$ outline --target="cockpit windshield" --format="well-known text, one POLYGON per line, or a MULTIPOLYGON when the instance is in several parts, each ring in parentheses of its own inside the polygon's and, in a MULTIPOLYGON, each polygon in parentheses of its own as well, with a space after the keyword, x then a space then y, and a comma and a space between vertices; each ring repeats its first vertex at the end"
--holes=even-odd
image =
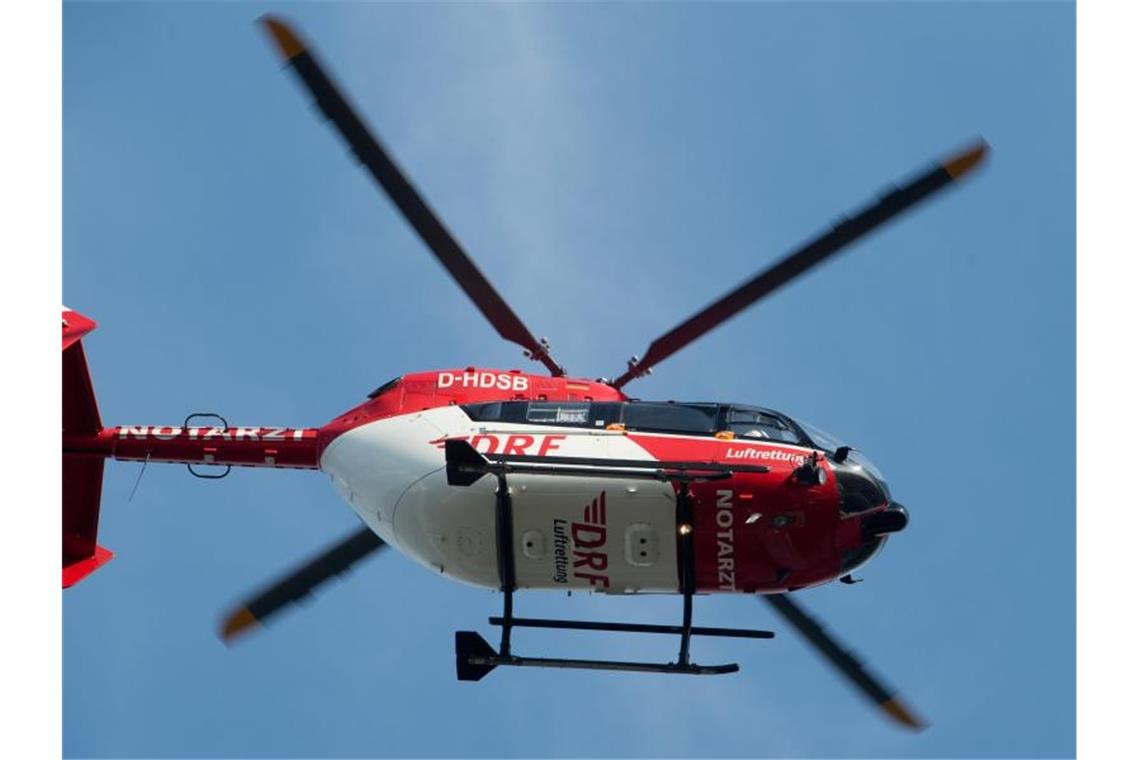
POLYGON ((798 433, 781 418, 763 410, 740 407, 729 407, 726 423, 728 428, 736 437, 769 440, 802 445, 803 441, 798 433))
MULTIPOLYGON (((833 454, 840 447, 845 445, 839 438, 815 426, 800 420, 795 420, 796 424, 806 433, 816 447, 823 449, 833 454)), ((853 449, 849 453, 846 461, 853 467, 865 470, 879 482, 880 487, 887 492, 887 486, 884 476, 875 464, 866 456, 857 450, 853 449)))
POLYGON ((816 447, 827 451, 833 453, 844 444, 836 437, 817 427, 801 420, 796 419, 796 422, 799 426, 808 436, 816 447))

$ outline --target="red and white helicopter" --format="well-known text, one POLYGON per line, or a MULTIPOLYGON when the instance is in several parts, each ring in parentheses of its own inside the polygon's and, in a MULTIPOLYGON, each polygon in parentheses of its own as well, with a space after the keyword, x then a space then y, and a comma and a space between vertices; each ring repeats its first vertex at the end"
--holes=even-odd
POLYGON ((544 339, 537 339, 500 296, 387 154, 295 31, 280 18, 261 20, 284 59, 386 194, 493 327, 549 371, 549 375, 473 367, 404 374, 370 393, 366 401, 319 428, 234 427, 214 415, 191 415, 181 424, 102 427, 81 340, 96 324, 75 311, 63 310, 63 586, 73 585, 112 557, 96 540, 104 459, 179 463, 199 465, 298 468, 324 471, 365 526, 254 596, 224 620, 220 635, 227 641, 252 629, 365 556, 389 544, 437 574, 503 592, 504 613, 490 622, 502 629, 497 650, 475 632, 456 633, 457 676, 476 681, 498 666, 554 667, 718 675, 738 670, 738 665, 699 665, 690 660, 691 636, 772 638, 771 631, 698 627, 692 621, 693 594, 728 593, 759 595, 891 718, 914 729, 924 725, 895 693, 873 677, 789 597, 789 592, 838 580, 846 582, 881 550, 889 535, 906 528, 908 512, 893 499, 882 475, 867 458, 829 435, 775 410, 739 404, 654 402, 631 399, 622 391, 627 384, 723 322, 933 193, 961 179, 981 162, 988 149, 983 141, 933 166, 826 231, 658 338, 614 380, 569 378, 544 339), (680 626, 519 618, 513 615, 513 593, 522 589, 586 590, 611 594, 676 592, 684 599, 680 626), (623 662, 518 656, 511 650, 511 631, 518 626, 679 635, 676 662, 623 662))

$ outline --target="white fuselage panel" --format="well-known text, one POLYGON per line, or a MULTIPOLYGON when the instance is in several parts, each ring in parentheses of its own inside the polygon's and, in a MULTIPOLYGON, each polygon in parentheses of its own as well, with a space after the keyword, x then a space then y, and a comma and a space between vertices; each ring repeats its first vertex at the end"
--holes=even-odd
MULTIPOLYGON (((466 438, 479 451, 578 457, 651 460, 650 455, 621 432, 474 422, 458 407, 449 406, 371 422, 340 435, 325 450, 320 465, 362 520, 386 541, 428 568, 457 580, 484 587, 500 588, 496 530, 497 477, 488 475, 467 486, 448 486, 442 441, 446 438, 466 438)), ((672 485, 656 481, 515 474, 508 477, 513 515, 513 551, 518 588, 585 589, 613 593, 678 590, 675 500, 672 485)))

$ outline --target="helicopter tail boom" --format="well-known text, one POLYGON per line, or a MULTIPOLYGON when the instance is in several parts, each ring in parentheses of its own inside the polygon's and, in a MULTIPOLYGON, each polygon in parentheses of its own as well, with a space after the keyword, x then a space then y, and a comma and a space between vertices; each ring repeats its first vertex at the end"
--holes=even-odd
POLYGON ((179 426, 127 426, 103 427, 84 350, 82 339, 96 327, 95 321, 64 307, 62 314, 62 549, 63 587, 74 585, 111 559, 112 553, 96 544, 105 458, 146 462, 186 463, 196 476, 217 478, 229 471, 211 475, 193 467, 205 465, 319 469, 318 429, 282 427, 232 427, 221 417, 211 414, 192 414, 179 426), (204 419, 212 424, 190 424, 197 419, 204 419))
POLYGON ((65 454, 85 454, 120 460, 187 464, 191 466, 204 465, 312 469, 319 469, 318 429, 311 428, 229 426, 223 419, 221 425, 191 425, 188 417, 184 425, 128 425, 103 428, 94 433, 74 435, 65 432, 63 443, 65 454))

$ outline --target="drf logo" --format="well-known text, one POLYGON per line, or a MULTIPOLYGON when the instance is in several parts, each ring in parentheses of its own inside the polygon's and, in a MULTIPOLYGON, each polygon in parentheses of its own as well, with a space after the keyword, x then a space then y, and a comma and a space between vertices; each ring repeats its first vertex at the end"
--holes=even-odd
POLYGON ((479 453, 513 455, 536 454, 540 456, 546 456, 558 450, 562 442, 566 440, 567 435, 543 435, 511 434, 505 435, 482 433, 472 436, 445 436, 428 442, 436 447, 442 449, 446 440, 467 440, 479 453))
POLYGON ((571 536, 573 544, 573 576, 587 581, 594 587, 609 588, 610 580, 606 571, 608 567, 608 556, 604 550, 607 539, 606 495, 603 490, 584 510, 582 522, 572 522, 571 527, 571 536))

